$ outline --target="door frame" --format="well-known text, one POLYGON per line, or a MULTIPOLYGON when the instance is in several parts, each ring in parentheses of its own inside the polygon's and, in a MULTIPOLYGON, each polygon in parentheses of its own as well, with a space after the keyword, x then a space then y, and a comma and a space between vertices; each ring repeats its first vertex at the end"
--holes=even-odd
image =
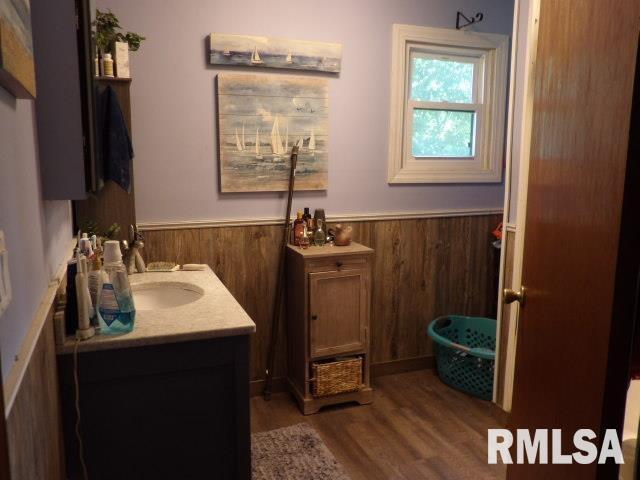
MULTIPOLYGON (((538 20, 541 0, 515 0, 512 35, 509 98, 509 108, 507 124, 505 191, 503 213, 504 230, 515 230, 514 243, 513 271, 511 282, 512 288, 517 290, 521 286, 529 168, 532 125, 533 116, 534 80, 538 33, 538 20), (514 209, 511 204, 512 178, 512 165, 518 163, 518 178, 515 227, 509 222, 510 212, 514 209), (526 22, 526 36, 520 38, 520 27, 526 22), (521 111, 517 118, 515 112, 516 100, 521 106, 521 111), (519 68, 523 69, 521 86, 518 81, 519 68), (522 57, 517 53, 522 44, 524 49, 522 57), (516 99, 516 94, 521 91, 523 96, 516 99), (515 129, 514 125, 519 125, 520 129, 515 129)), ((505 352, 506 358, 504 371, 494 368, 494 381, 493 402, 497 404, 498 384, 502 380, 503 388, 502 409, 509 412, 511 408, 515 367, 517 328, 520 304, 512 309, 505 352)), ((495 366, 500 365, 501 345, 501 329, 503 322, 503 289, 505 284, 506 254, 506 235, 503 236, 500 258, 495 366)))

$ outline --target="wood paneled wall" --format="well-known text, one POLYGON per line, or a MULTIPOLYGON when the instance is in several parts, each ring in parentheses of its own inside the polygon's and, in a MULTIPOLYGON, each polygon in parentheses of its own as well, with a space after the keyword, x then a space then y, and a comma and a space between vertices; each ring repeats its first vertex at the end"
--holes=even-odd
MULTIPOLYGON (((497 299, 495 257, 498 253, 491 245, 491 232, 501 220, 501 215, 353 222, 354 240, 374 248, 371 332, 371 346, 372 362, 379 365, 400 361, 417 364, 414 360, 432 357, 432 345, 425 334, 428 323, 437 316, 454 313, 474 315, 489 315, 495 308, 497 299)), ((145 247, 143 255, 147 261, 173 261, 179 263, 207 263, 257 324, 257 330, 252 339, 251 378, 257 380, 264 378, 270 323, 269 319, 274 293, 281 226, 249 226, 145 231, 145 247)), ((280 339, 274 376, 285 376, 284 337, 280 339)))
MULTIPOLYGON (((136 225, 135 209, 134 180, 133 167, 130 171, 131 179, 131 191, 127 192, 114 182, 110 180, 106 181, 102 189, 96 193, 89 193, 87 199, 73 202, 75 217, 75 228, 79 230, 87 221, 96 222, 100 231, 105 231, 114 223, 118 223, 122 230, 114 237, 120 240, 125 239, 129 240, 129 225, 136 225)), ((130 89, 131 79, 121 78, 110 78, 100 77, 96 82, 98 90, 101 94, 109 86, 113 89, 116 95, 131 137, 132 128, 131 123, 131 110, 130 89)))
POLYGON ((37 479, 56 480, 64 479, 63 447, 60 412, 52 309, 43 328, 18 391, 7 421, 7 430, 12 480, 33 480, 37 479))

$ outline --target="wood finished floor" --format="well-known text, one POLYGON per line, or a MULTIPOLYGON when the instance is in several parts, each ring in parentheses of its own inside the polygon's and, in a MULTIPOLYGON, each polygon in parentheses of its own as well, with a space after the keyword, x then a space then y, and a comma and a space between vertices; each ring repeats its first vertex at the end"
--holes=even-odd
POLYGON ((334 455, 343 465, 353 480, 394 479, 403 480, 436 479, 503 479, 505 472, 504 466, 490 466, 486 464, 487 452, 486 446, 487 428, 500 428, 499 421, 492 416, 490 403, 473 398, 449 388, 440 382, 432 369, 374 378, 374 403, 366 406, 349 405, 327 408, 315 415, 303 416, 287 393, 274 394, 270 402, 266 402, 260 397, 251 398, 251 424, 253 433, 305 422, 313 426, 334 455))

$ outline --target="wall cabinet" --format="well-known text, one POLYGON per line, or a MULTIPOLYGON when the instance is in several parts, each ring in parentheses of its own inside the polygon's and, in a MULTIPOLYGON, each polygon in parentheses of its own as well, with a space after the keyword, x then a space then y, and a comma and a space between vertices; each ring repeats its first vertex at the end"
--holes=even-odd
POLYGON ((31 5, 37 89, 35 105, 38 136, 38 152, 43 200, 74 200, 74 231, 84 226, 85 222, 96 223, 99 231, 105 231, 115 222, 122 227, 116 239, 128 239, 129 225, 135 225, 135 202, 133 190, 133 165, 130 166, 131 191, 127 192, 110 180, 101 185, 103 162, 99 148, 99 122, 96 105, 98 97, 108 86, 114 90, 131 136, 130 79, 96 77, 91 31, 93 2, 89 0, 31 0, 31 5))
POLYGON ((369 326, 371 295, 371 271, 370 260, 374 250, 359 244, 353 243, 347 247, 324 246, 305 249, 289 245, 287 252, 287 290, 288 300, 287 317, 288 339, 288 385, 304 414, 316 413, 323 406, 346 402, 371 403, 372 397, 369 376, 369 326), (345 358, 360 357, 362 361, 362 380, 359 390, 321 397, 313 395, 313 363, 345 358))
POLYGON ((95 140, 92 60, 90 30, 91 14, 88 0, 31 0, 31 13, 37 93, 35 102, 38 137, 38 151, 43 200, 70 200, 87 198, 87 192, 95 189, 95 140))

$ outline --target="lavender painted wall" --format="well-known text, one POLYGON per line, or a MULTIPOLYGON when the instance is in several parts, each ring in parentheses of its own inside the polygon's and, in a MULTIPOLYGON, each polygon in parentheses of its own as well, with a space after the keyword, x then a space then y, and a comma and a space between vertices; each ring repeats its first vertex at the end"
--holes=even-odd
POLYGON ((283 195, 276 193, 240 194, 220 194, 218 184, 214 79, 219 70, 275 74, 257 69, 218 69, 207 64, 206 36, 212 31, 294 38, 342 43, 344 47, 342 70, 338 78, 330 76, 330 132, 329 187, 326 193, 296 193, 297 205, 324 206, 328 214, 424 211, 457 208, 503 208, 504 185, 387 185, 387 173, 391 40, 392 23, 401 23, 453 28, 458 8, 471 15, 479 11, 484 12, 484 21, 475 27, 477 31, 511 34, 513 0, 372 0, 326 0, 321 2, 282 0, 239 0, 235 1, 187 0, 181 1, 131 0, 97 0, 98 8, 114 10, 125 28, 145 35, 147 39, 131 59, 133 128, 137 219, 141 222, 277 217, 283 213, 283 195))
POLYGON ((66 201, 42 201, 36 145, 36 134, 33 101, 17 100, 0 87, 0 229, 4 231, 8 250, 13 297, 11 303, 0 319, 0 345, 3 380, 14 364, 14 358, 20 348, 51 278, 65 258, 72 234, 70 203, 66 201))

